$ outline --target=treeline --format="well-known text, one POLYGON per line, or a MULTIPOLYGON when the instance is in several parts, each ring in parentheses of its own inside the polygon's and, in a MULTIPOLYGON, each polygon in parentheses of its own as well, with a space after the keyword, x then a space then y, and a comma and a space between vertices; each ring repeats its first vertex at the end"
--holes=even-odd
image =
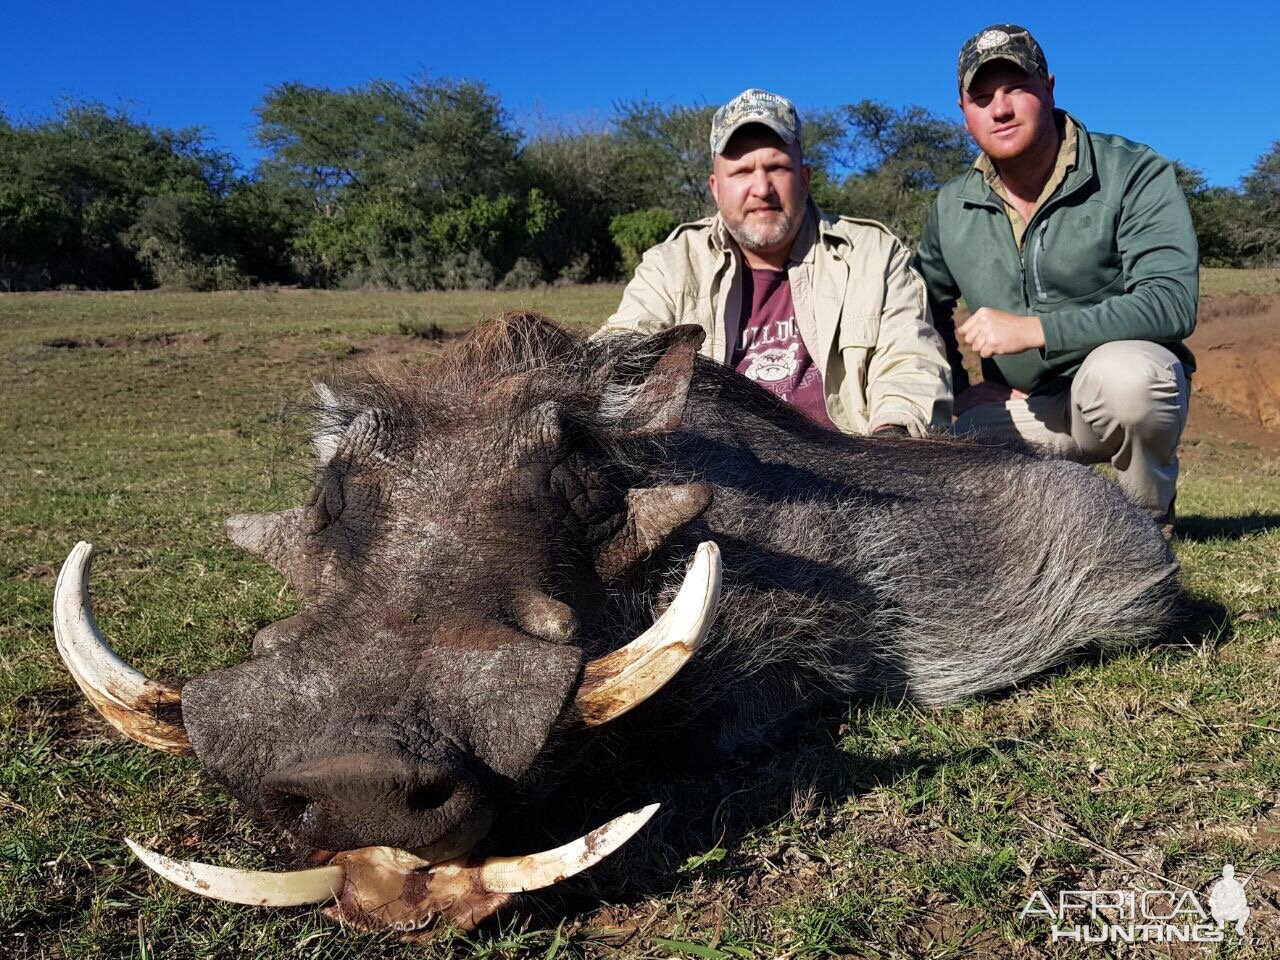
MULTIPOLYGON (((255 140, 267 156, 251 174, 241 171, 235 158, 212 147, 201 131, 159 129, 96 103, 67 103, 48 119, 15 123, 0 115, 0 289, 171 287, 208 291, 264 283, 412 289, 504 288, 619 278, 678 222, 712 213, 707 136, 713 107, 666 106, 643 101, 620 104, 609 126, 520 131, 494 94, 478 83, 420 78, 401 83, 377 81, 343 91, 290 83, 271 88, 256 110, 255 140)), ((814 168, 813 194, 827 210, 880 220, 914 244, 938 186, 970 165, 974 150, 962 125, 919 108, 865 102, 805 113, 806 152, 814 168)), ((1280 145, 1277 141, 1236 189, 1208 186, 1198 171, 1179 165, 1179 176, 1192 208, 1207 265, 1265 265, 1280 262, 1280 145)))

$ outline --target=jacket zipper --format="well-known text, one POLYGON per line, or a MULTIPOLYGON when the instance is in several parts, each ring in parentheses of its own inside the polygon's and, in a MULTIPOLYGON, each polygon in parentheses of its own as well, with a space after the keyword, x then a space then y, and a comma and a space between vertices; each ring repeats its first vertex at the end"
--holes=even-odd
POLYGON ((995 192, 989 190, 988 205, 1000 211, 1008 229, 1008 236, 1019 262, 1022 289, 1025 308, 1030 309, 1030 298, 1027 286, 1026 266, 1023 248, 1020 248, 1014 235, 1013 228, 1008 216, 1005 203, 995 192))
POLYGON ((1048 300, 1047 293, 1043 284, 1040 268, 1040 257, 1044 250, 1044 238, 1047 227, 1047 221, 1042 223, 1036 237, 1032 252, 1032 270, 1036 288, 1037 297, 1042 301, 1048 300))

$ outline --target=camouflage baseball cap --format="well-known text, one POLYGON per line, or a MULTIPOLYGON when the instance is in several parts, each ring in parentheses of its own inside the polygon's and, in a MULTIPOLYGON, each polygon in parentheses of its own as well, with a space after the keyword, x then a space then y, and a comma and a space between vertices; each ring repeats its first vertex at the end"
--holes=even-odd
POLYGON ((772 130, 788 145, 799 142, 801 137, 801 123, 793 103, 786 98, 766 91, 752 88, 744 91, 716 111, 712 121, 710 143, 713 155, 722 153, 734 133, 743 126, 750 124, 761 124, 772 130))
POLYGON ((988 27, 974 35, 962 46, 958 61, 958 79, 961 92, 968 90, 979 68, 990 61, 1000 59, 1010 61, 1029 73, 1048 75, 1047 61, 1039 44, 1026 28, 1011 24, 997 24, 988 27))

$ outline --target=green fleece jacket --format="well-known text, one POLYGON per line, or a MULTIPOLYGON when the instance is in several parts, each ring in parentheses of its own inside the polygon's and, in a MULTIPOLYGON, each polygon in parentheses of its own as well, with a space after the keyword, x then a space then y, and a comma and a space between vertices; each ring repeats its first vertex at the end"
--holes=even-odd
POLYGON ((975 168, 945 184, 936 199, 915 262, 926 283, 934 322, 946 343, 957 395, 968 385, 956 341, 952 311, 961 296, 971 311, 985 306, 1042 319, 1045 347, 983 361, 983 378, 1036 394, 1064 390, 1087 353, 1103 343, 1119 340, 1145 340, 1164 344, 1192 370, 1194 358, 1181 341, 1194 330, 1198 292, 1198 245, 1188 208, 1171 164, 1148 147, 1113 135, 1090 133, 1079 126, 1076 166, 1030 219, 1020 251, 1002 202, 975 168))

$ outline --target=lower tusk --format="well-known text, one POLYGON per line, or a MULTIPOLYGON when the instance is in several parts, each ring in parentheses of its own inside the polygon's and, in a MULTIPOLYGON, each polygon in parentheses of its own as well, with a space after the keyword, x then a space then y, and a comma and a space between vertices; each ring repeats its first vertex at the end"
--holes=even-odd
POLYGON ((660 805, 655 803, 617 818, 578 839, 553 850, 519 857, 493 857, 477 862, 462 857, 433 866, 405 850, 387 847, 368 847, 339 853, 325 866, 289 872, 248 871, 168 858, 126 838, 131 851, 156 874, 184 889, 209 898, 249 905, 285 907, 337 900, 338 916, 371 920, 375 925, 420 924, 441 916, 469 925, 501 906, 511 895, 549 887, 602 861, 630 840, 651 818, 660 805))
POLYGON ((63 565, 56 582, 54 602, 54 632, 58 651, 81 690, 106 720, 131 739, 150 747, 172 753, 190 753, 192 748, 180 721, 180 711, 181 695, 179 690, 149 679, 121 660, 107 643, 96 623, 89 600, 88 578, 93 552, 92 545, 82 541, 76 544, 63 565))
POLYGON ((589 726, 600 725, 622 715, 649 698, 673 678, 692 656, 705 637, 713 620, 720 593, 722 570, 719 549, 713 541, 700 543, 684 581, 675 599, 654 625, 628 645, 588 663, 576 699, 577 709, 583 723, 589 726))
MULTIPOLYGON (((520 893, 541 889, 558 883, 600 862, 625 844, 649 821, 660 805, 655 803, 638 810, 622 815, 580 838, 553 850, 519 857, 492 857, 469 869, 478 870, 483 887, 496 893, 520 893)), ((437 874, 450 868, 451 864, 441 864, 431 871, 437 874)))
POLYGON ((168 858, 127 838, 126 842, 135 855, 149 868, 163 878, 186 890, 209 898, 248 905, 283 907, 325 902, 338 897, 343 887, 345 870, 340 866, 326 866, 282 873, 242 870, 168 858))

